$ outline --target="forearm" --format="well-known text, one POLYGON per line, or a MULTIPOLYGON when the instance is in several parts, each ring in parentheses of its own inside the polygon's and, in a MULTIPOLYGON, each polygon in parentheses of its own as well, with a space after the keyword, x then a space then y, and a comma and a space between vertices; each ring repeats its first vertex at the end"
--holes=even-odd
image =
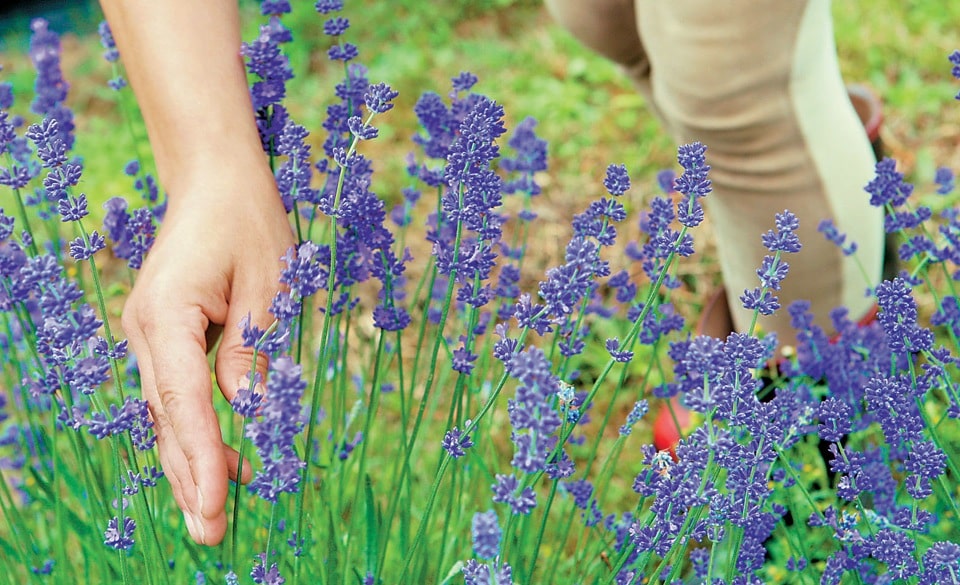
POLYGON ((130 83, 135 93, 143 115, 161 179, 174 204, 181 193, 194 193, 188 186, 213 172, 224 173, 226 166, 259 175, 269 172, 261 147, 253 115, 240 48, 239 18, 237 0, 100 0, 113 33, 130 83))

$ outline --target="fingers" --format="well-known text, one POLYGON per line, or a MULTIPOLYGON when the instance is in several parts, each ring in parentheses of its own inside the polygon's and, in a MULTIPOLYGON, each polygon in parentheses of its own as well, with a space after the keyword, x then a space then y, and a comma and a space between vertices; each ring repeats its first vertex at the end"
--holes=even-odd
POLYGON ((191 535, 200 544, 215 544, 221 541, 226 529, 225 505, 228 471, 218 419, 212 405, 211 384, 203 337, 206 321, 197 309, 165 313, 162 319, 148 320, 148 327, 142 328, 143 336, 131 335, 131 341, 145 371, 144 392, 151 404, 157 430, 162 464, 170 473, 178 503, 182 509, 191 535))
MULTIPOLYGON (((237 475, 240 459, 239 452, 228 445, 224 444, 223 449, 225 459, 229 478, 234 482, 238 482, 237 475)), ((253 472, 249 459, 243 458, 242 475, 238 483, 247 484, 252 480, 253 472)))

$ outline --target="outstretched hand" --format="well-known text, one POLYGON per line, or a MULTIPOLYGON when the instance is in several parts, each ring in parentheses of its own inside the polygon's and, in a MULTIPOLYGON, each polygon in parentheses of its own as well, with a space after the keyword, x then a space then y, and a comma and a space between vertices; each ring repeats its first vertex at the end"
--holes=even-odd
MULTIPOLYGON (((166 217, 123 311, 122 324, 139 364, 144 398, 148 401, 158 440, 159 457, 191 536, 199 544, 215 545, 223 539, 226 529, 225 505, 229 479, 237 480, 239 454, 224 443, 213 403, 211 374, 207 356, 221 330, 223 335, 215 357, 216 381, 225 398, 232 401, 238 388, 247 386, 253 357, 253 348, 243 347, 239 322, 249 314, 253 323, 263 328, 273 321, 267 309, 279 286, 280 257, 294 244, 291 229, 271 176, 238 180, 217 176, 198 182, 171 202, 166 217)), ((245 463, 240 481, 246 483, 251 479, 251 467, 245 463)), ((258 355, 257 371, 266 374, 266 358, 258 355)))

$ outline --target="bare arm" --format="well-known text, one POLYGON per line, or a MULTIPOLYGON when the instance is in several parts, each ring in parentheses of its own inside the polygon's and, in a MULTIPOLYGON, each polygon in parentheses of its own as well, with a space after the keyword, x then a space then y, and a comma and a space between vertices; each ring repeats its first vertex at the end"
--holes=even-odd
POLYGON ((101 0, 145 121, 163 187, 169 192, 169 205, 166 217, 123 311, 123 325, 140 365, 143 386, 156 426, 161 461, 192 536, 198 543, 219 544, 226 531, 227 478, 236 478, 238 455, 224 444, 212 403, 212 384, 206 355, 211 338, 222 326, 224 335, 216 355, 217 385, 231 399, 248 371, 253 354, 243 346, 237 323, 249 313, 262 328, 273 320, 266 310, 277 288, 281 256, 293 242, 290 227, 258 138, 241 55, 237 0, 101 0))

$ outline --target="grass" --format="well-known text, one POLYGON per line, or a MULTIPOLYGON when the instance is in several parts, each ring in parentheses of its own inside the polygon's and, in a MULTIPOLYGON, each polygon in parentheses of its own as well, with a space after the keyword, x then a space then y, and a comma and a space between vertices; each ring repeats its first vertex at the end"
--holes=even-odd
MULTIPOLYGON (((422 3, 406 0, 394 3, 364 1, 362 10, 352 9, 353 35, 373 81, 385 80, 402 93, 381 137, 365 151, 378 168, 374 189, 389 201, 398 199, 403 158, 417 124, 409 112, 423 89, 445 91, 451 77, 466 69, 480 76, 479 90, 505 104, 508 129, 528 115, 539 119, 538 133, 551 144, 551 170, 543 176, 544 193, 536 208, 542 218, 537 247, 526 266, 529 279, 539 278, 546 266, 554 265, 569 234, 569 219, 602 192, 602 174, 608 162, 623 162, 639 182, 628 210, 636 212, 655 190, 651 179, 657 170, 673 165, 674 148, 632 88, 613 66, 587 52, 551 22, 540 5, 525 1, 422 3)), ((949 99, 957 90, 949 80, 945 56, 951 49, 951 30, 939 23, 960 21, 960 7, 943 7, 939 1, 907 2, 882 1, 835 3, 837 38, 846 79, 868 82, 885 97, 887 123, 882 137, 912 179, 927 185, 936 165, 960 166, 956 147, 960 129, 960 108, 949 99)), ((129 180, 119 172, 142 137, 142 127, 124 128, 113 93, 104 86, 110 71, 101 61, 95 36, 66 36, 66 75, 73 85, 70 102, 78 115, 78 151, 85 159, 84 189, 95 200, 133 192, 129 180)), ((319 47, 324 41, 309 3, 300 2, 290 22, 299 38, 291 58, 297 76, 290 88, 293 115, 309 129, 319 128, 330 89, 342 72, 328 65, 319 47)), ((689 290, 678 292, 673 299, 688 316, 697 311, 700 293, 716 280, 718 269, 708 250, 699 263, 681 268, 691 276, 689 290)), ((353 485, 340 484, 322 489, 346 502, 342 518, 328 520, 352 524, 354 516, 365 521, 381 512, 372 500, 354 499, 353 485)), ((29 67, 22 53, 11 49, 0 58, 22 101, 31 87, 29 67)), ((502 411, 485 421, 485 442, 476 451, 507 453, 509 426, 502 411)), ((468 497, 438 501, 461 526, 485 491, 451 481, 468 497)), ((176 562, 197 567, 214 565, 215 554, 174 538, 176 562)), ((433 534, 421 573, 442 576, 446 568, 441 537, 433 534)), ((577 560, 600 565, 598 558, 584 560, 571 541, 569 550, 544 550, 544 557, 562 562, 560 573, 577 571, 577 560)), ((437 397, 428 406, 428 418, 439 427, 445 407, 437 397)), ((637 360, 623 378, 632 382, 647 376, 644 360, 637 360)), ((416 525, 399 527, 401 549, 409 547, 416 525)), ((604 364, 607 354, 595 347, 582 361, 604 364)), ((452 388, 456 377, 448 371, 440 372, 437 387, 452 388)), ((612 482, 614 500, 630 491, 621 478, 612 482)), ((175 514, 164 519, 164 525, 184 533, 175 514)), ((630 407, 625 401, 599 404, 599 410, 630 407)), ((376 452, 375 465, 393 465, 389 456, 376 452)), ((468 471, 489 483, 494 470, 468 471)), ((320 544, 335 551, 344 543, 333 541, 320 544)), ((667 374, 653 370, 649 386, 667 374)), ((347 395, 349 381, 337 380, 338 388, 347 395)), ((422 257, 428 252, 422 243, 413 253, 422 257)), ((466 537, 464 532, 454 538, 462 549, 466 537)), ((584 368, 587 384, 597 372, 584 368)), ((361 338, 373 334, 363 330, 350 333, 361 338)), ((354 357, 371 362, 373 352, 354 357)), ((611 446, 601 446, 601 462, 611 446)), ((262 525, 253 536, 263 541, 262 525)), ((484 458, 477 456, 472 463, 481 467, 484 458)), ((648 429, 637 433, 647 440, 648 429)), ((430 457, 425 467, 436 467, 430 457)), ((620 332, 612 325, 610 336, 620 332)), ((392 423, 398 413, 389 411, 392 423)))

